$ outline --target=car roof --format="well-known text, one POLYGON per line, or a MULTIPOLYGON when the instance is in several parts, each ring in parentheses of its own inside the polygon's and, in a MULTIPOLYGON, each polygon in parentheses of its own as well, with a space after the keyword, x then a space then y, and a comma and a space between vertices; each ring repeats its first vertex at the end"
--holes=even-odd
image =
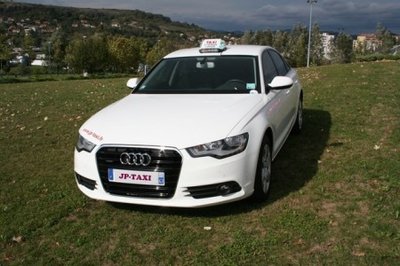
POLYGON ((175 51, 171 53, 164 57, 165 58, 189 57, 196 56, 207 56, 230 55, 240 55, 257 56, 261 56, 265 49, 274 49, 268 46, 254 45, 228 45, 224 51, 220 52, 209 52, 201 53, 199 47, 195 48, 183 49, 175 51))

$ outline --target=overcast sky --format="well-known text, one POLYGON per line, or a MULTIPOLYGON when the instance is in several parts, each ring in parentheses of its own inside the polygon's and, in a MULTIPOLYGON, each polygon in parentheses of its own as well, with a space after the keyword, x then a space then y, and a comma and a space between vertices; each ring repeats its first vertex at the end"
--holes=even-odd
MULTIPOLYGON (((172 20, 196 24, 207 29, 232 31, 237 30, 245 31, 250 30, 266 29, 277 30, 291 29, 293 25, 298 24, 308 25, 310 7, 306 0, 217 0, 100 0, 24 0, 20 2, 46 4, 64 6, 123 9, 137 9, 170 17, 172 20)), ((336 31, 343 30, 349 33, 374 32, 379 21, 393 32, 400 34, 400 0, 381 0, 377 1, 361 0, 318 0, 313 9, 313 22, 318 23, 323 31, 336 31)))

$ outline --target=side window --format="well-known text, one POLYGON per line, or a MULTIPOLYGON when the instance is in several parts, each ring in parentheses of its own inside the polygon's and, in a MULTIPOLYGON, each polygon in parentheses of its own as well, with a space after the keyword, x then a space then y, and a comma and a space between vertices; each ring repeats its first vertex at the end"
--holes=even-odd
POLYGON ((269 52, 272 58, 273 62, 274 62, 278 72, 279 76, 285 76, 288 72, 289 70, 287 65, 282 58, 278 53, 272 50, 269 50, 269 52))
POLYGON ((272 59, 267 51, 265 51, 262 56, 262 62, 264 77, 266 84, 270 83, 273 79, 274 77, 278 75, 275 65, 272 60, 272 59))
POLYGON ((283 58, 283 61, 287 70, 287 72, 289 72, 291 68, 291 67, 287 61, 283 58))

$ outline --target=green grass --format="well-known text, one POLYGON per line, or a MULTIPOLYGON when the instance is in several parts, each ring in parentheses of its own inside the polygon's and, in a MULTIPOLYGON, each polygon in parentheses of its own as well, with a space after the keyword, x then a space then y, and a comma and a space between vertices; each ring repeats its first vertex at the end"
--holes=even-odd
POLYGON ((81 74, 40 74, 30 73, 32 74, 20 75, 5 74, 0 74, 0 84, 13 83, 39 82, 50 81, 57 81, 76 80, 99 79, 103 79, 120 78, 124 77, 128 79, 130 76, 129 74, 121 73, 111 73, 95 74, 91 74, 87 77, 85 77, 81 74))
POLYGON ((329 264, 394 265, 400 262, 400 104, 399 61, 329 66, 299 70, 305 94, 305 128, 301 135, 290 137, 273 165, 274 183, 269 201, 258 205, 247 200, 227 205, 195 210, 146 207, 105 203, 88 199, 77 189, 73 175, 73 151, 79 126, 96 111, 129 93, 125 86, 126 79, 117 79, 54 81, 0 85, 0 264, 48 265, 63 264, 107 264, 223 264, 329 264))

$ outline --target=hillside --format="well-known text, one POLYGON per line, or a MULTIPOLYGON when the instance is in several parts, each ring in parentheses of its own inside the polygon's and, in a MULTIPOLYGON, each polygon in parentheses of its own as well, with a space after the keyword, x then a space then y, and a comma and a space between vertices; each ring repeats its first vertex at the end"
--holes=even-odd
POLYGON ((197 36, 206 32, 205 30, 195 25, 173 21, 169 18, 162 15, 149 13, 137 10, 96 9, 64 7, 20 3, 6 2, 0 2, 0 31, 10 34, 18 34, 30 31, 46 35, 51 34, 57 30, 61 29, 69 34, 76 33, 89 34, 99 32, 115 35, 135 36, 149 38, 155 38, 165 35, 180 36, 184 35, 189 38, 197 36))

